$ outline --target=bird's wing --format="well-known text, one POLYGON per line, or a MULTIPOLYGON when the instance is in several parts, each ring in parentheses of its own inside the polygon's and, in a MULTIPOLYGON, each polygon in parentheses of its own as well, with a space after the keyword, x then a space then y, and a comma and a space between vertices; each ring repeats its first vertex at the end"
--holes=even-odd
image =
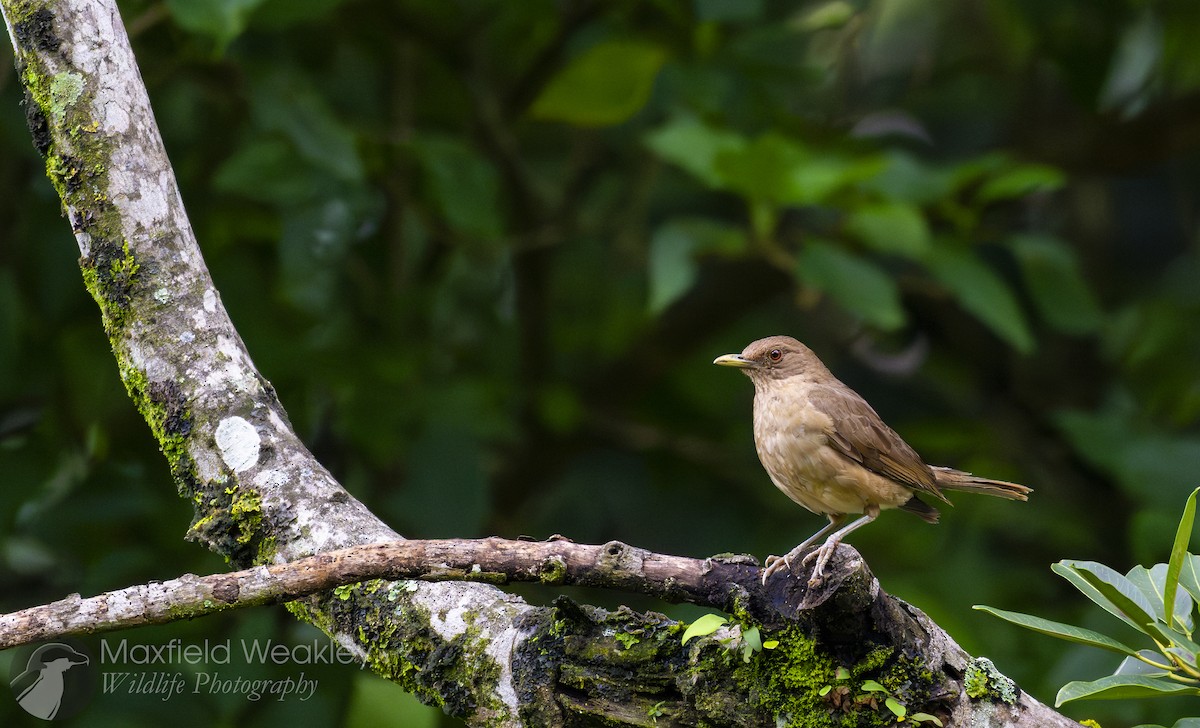
POLYGON ((845 386, 825 386, 814 386, 809 393, 811 403, 830 417, 834 427, 828 434, 829 444, 841 454, 868 469, 916 491, 928 493, 944 501, 949 502, 939 489, 932 471, 915 451, 893 430, 885 423, 863 398, 845 386))

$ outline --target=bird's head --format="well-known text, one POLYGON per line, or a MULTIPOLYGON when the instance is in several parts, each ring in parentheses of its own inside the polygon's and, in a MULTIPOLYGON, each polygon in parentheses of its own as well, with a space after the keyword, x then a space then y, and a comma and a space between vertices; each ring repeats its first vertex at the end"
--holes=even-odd
POLYGON ((758 385, 775 380, 782 380, 797 376, 810 379, 829 375, 828 369, 824 366, 812 350, 794 338, 786 336, 772 336, 752 342, 739 354, 727 354, 716 358, 713 364, 739 368, 758 385))

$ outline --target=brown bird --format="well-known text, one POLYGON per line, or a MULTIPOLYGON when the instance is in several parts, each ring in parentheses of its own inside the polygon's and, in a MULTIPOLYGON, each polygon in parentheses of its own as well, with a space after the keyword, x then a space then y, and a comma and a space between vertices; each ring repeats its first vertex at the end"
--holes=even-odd
POLYGON ((1026 500, 1031 489, 1023 485, 982 478, 952 468, 929 466, 897 433, 888 426, 862 397, 837 379, 808 347, 788 336, 773 336, 750 343, 741 353, 719 356, 713 364, 740 368, 751 379, 755 387, 753 424, 756 452, 774 484, 792 500, 812 512, 827 516, 830 523, 782 557, 769 556, 762 580, 785 568, 791 570, 791 561, 819 539, 828 535, 823 544, 803 559, 802 564, 817 560, 808 584, 815 586, 821 582, 823 571, 837 546, 849 533, 873 521, 883 509, 900 508, 935 524, 940 513, 917 496, 924 494, 949 503, 942 490, 982 493, 1012 500, 1026 500), (843 526, 849 514, 864 515, 843 526))

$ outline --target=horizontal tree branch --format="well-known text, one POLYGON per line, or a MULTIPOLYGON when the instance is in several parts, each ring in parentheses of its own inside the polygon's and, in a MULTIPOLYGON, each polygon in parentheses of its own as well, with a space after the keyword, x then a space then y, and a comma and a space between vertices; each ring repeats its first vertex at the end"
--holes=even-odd
POLYGON ((417 579, 427 581, 476 581, 488 583, 537 582, 559 586, 580 586, 615 589, 644 594, 672 602, 689 602, 728 611, 733 608, 733 587, 757 588, 760 570, 753 557, 737 556, 698 559, 658 554, 615 541, 600 545, 577 544, 561 538, 543 542, 486 539, 411 540, 364 545, 320 554, 290 562, 201 577, 189 574, 171 580, 134 586, 88 598, 75 594, 62 600, 0 616, 0 650, 71 634, 87 634, 193 618, 232 609, 280 603, 371 579, 417 579))
MULTIPOLYGON (((0 617, 0 648, 71 634, 90 633, 189 618, 231 609, 286 601, 334 589, 333 611, 355 612, 362 594, 385 594, 390 601, 407 596, 430 608, 423 630, 439 632, 463 649, 465 611, 458 604, 439 607, 417 596, 414 582, 377 580, 475 580, 495 583, 526 582, 619 589, 714 607, 732 615, 730 624, 686 647, 680 638, 680 625, 659 615, 591 609, 560 597, 551 608, 527 608, 520 611, 518 635, 502 649, 514 686, 523 687, 523 725, 645 724, 652 713, 661 725, 773 725, 781 714, 803 710, 825 715, 831 722, 871 706, 850 699, 864 680, 887 681, 910 710, 938 715, 947 725, 1072 726, 1076 724, 1023 693, 987 661, 972 659, 943 631, 918 610, 886 594, 853 548, 840 546, 823 586, 810 590, 803 575, 783 575, 762 584, 759 564, 747 555, 696 559, 658 554, 616 542, 589 546, 558 538, 540 543, 491 538, 474 540, 418 540, 360 546, 279 564, 202 577, 190 575, 83 599, 77 596, 0 617), (835 665, 851 673, 838 699, 824 700, 817 687, 836 684, 835 665), (752 627, 780 644, 778 653, 751 646, 745 633, 752 627), (783 674, 804 676, 805 687, 796 684, 777 694, 771 686, 783 674), (747 707, 729 699, 743 690, 749 674, 757 702, 747 707)), ((414 666, 414 674, 440 680, 439 649, 414 666)), ((431 688, 418 677, 408 686, 419 694, 431 688)), ((446 705, 454 711, 466 712, 467 705, 446 705)))

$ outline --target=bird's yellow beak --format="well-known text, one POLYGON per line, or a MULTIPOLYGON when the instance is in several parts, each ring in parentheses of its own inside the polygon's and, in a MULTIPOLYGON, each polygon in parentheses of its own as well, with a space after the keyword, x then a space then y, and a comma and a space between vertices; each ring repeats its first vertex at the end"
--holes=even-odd
POLYGON ((759 365, 752 360, 744 358, 741 354, 728 354, 717 357, 712 363, 720 366, 726 366, 744 369, 755 368, 759 365))

